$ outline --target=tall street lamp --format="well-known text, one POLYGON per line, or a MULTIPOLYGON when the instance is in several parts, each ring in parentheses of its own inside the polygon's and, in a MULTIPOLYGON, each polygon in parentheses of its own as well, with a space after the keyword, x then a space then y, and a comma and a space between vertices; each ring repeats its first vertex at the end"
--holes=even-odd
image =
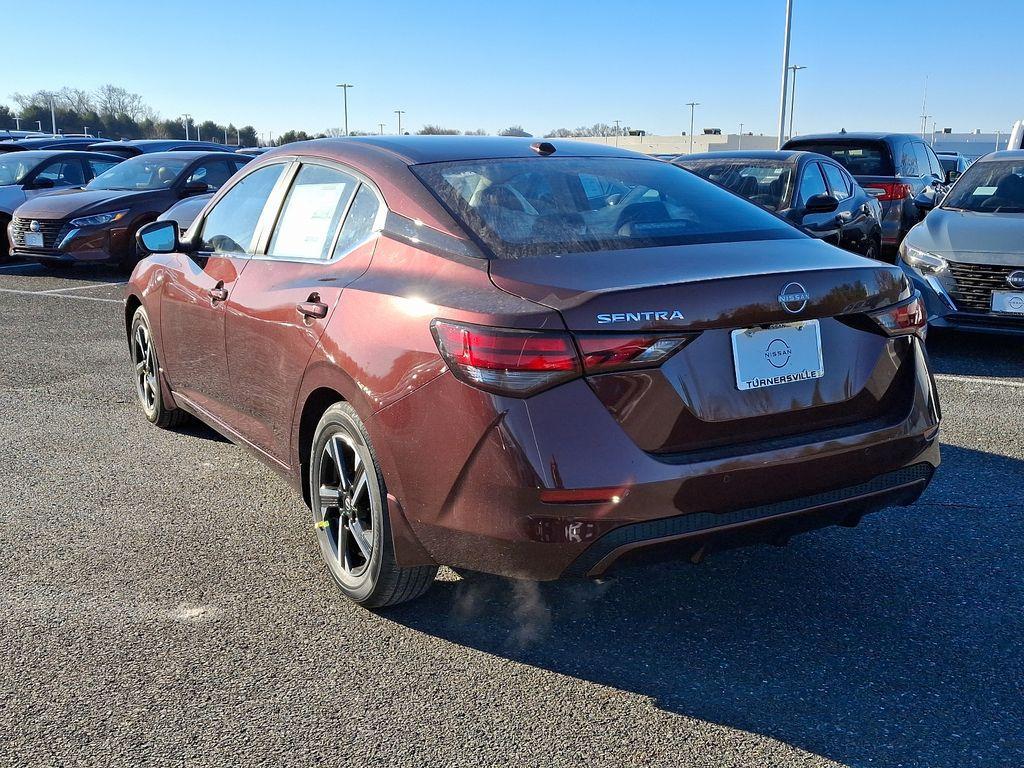
POLYGON ((14 116, 13 119, 15 120, 16 124, 16 130, 20 131, 20 120, 21 120, 20 116, 14 116))
POLYGON ((791 139, 795 135, 793 126, 794 120, 796 89, 797 75, 797 71, 808 68, 805 66, 794 65, 789 67, 792 72, 792 89, 790 98, 789 135, 791 139))
POLYGON ((181 118, 184 124, 186 136, 184 140, 189 141, 190 139, 189 126, 189 122, 191 119, 191 115, 185 113, 181 118))
POLYGON ((783 50, 783 59, 780 100, 777 149, 781 149, 783 144, 786 125, 786 107, 789 64, 791 29, 793 0, 786 0, 786 15, 783 50))
POLYGON ((335 86, 343 89, 344 99, 343 97, 344 105, 344 126, 345 136, 349 136, 348 116, 347 99, 347 92, 349 88, 354 87, 354 85, 346 83, 342 83, 335 86))
POLYGON ((690 107, 691 112, 689 142, 689 154, 693 154, 693 141, 694 117, 695 107, 701 104, 697 102, 690 102, 686 105, 690 107))
POLYGON ((377 125, 379 125, 379 135, 383 135, 384 131, 385 123, 381 122, 377 125))
POLYGON ((742 140, 744 123, 743 125, 742 121, 739 125, 739 130, 737 150, 742 149, 742 140))
POLYGON ((397 115, 398 121, 398 135, 402 135, 402 125, 401 127, 402 116, 406 112, 403 110, 395 110, 395 114, 397 115))

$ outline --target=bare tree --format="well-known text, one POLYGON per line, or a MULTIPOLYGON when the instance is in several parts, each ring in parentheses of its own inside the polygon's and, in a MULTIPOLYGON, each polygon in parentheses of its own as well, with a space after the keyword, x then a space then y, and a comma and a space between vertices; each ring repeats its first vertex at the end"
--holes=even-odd
POLYGON ((420 135, 458 135, 461 133, 457 129, 445 128, 437 125, 429 124, 424 126, 416 133, 420 135))
POLYGON ((498 132, 498 136, 525 137, 532 137, 532 134, 527 132, 519 125, 513 125, 498 132))
POLYGON ((57 107, 79 114, 85 114, 91 112, 96 111, 95 101, 93 95, 87 90, 68 87, 63 87, 56 95, 55 103, 57 107))
POLYGON ((489 135, 485 129, 480 128, 480 129, 471 130, 467 130, 464 135, 469 136, 484 136, 489 135))
POLYGON ((134 121, 153 115, 139 94, 130 92, 122 87, 106 84, 97 89, 96 94, 97 109, 101 115, 116 116, 123 115, 134 121))

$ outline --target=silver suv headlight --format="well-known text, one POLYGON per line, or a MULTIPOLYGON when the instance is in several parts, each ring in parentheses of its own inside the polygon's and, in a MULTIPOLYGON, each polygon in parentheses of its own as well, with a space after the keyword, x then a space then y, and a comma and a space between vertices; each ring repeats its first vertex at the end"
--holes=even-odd
POLYGON ((948 266, 946 259, 940 256, 909 245, 904 242, 901 246, 900 251, 901 258, 910 266, 925 274, 937 274, 946 270, 948 266))

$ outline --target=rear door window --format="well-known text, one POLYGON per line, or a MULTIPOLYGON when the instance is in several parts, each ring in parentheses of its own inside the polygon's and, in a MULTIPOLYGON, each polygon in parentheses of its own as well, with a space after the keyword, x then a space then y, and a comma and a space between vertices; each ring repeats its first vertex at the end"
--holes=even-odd
POLYGON ((261 168, 248 175, 228 190, 212 209, 203 222, 200 237, 200 249, 220 253, 231 253, 244 254, 250 252, 258 223, 273 190, 284 170, 286 164, 280 163, 261 168))
POLYGON ((931 171, 929 154, 927 146, 922 142, 913 142, 913 150, 917 161, 918 175, 923 176, 930 175, 931 171))
POLYGON ((914 148, 913 143, 908 141, 902 144, 900 156, 900 176, 919 177, 921 174, 918 155, 914 148))
POLYGON ((280 258, 315 259, 327 259, 331 253, 335 235, 351 198, 359 182, 353 177, 336 169, 314 164, 303 164, 289 191, 273 234, 267 255, 280 258))
POLYGON ((83 186, 85 182, 82 168, 76 160, 66 160, 49 163, 36 176, 37 180, 43 179, 53 182, 55 187, 83 186))
POLYGON ((829 163, 821 163, 832 194, 836 199, 841 201, 851 197, 852 191, 847 180, 840 168, 829 163))

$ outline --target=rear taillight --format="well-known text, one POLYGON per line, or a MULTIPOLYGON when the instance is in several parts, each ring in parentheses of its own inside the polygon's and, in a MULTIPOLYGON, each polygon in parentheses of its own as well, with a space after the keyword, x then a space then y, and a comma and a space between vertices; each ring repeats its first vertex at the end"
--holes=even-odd
POLYGON ((870 313, 869 315, 888 335, 893 336, 907 335, 920 333, 927 326, 927 315, 924 304, 919 294, 915 294, 911 299, 888 308, 880 312, 870 313))
POLYGON ((574 339, 569 333, 556 331, 528 331, 480 326, 435 319, 430 326, 440 353, 455 377, 466 383, 489 392, 517 397, 525 397, 582 375, 658 366, 693 339, 696 335, 664 334, 583 334, 574 339))
POLYGON ((912 193, 912 188, 910 184, 895 182, 880 182, 876 183, 866 183, 862 185, 867 193, 881 202, 904 200, 910 197, 912 193))

